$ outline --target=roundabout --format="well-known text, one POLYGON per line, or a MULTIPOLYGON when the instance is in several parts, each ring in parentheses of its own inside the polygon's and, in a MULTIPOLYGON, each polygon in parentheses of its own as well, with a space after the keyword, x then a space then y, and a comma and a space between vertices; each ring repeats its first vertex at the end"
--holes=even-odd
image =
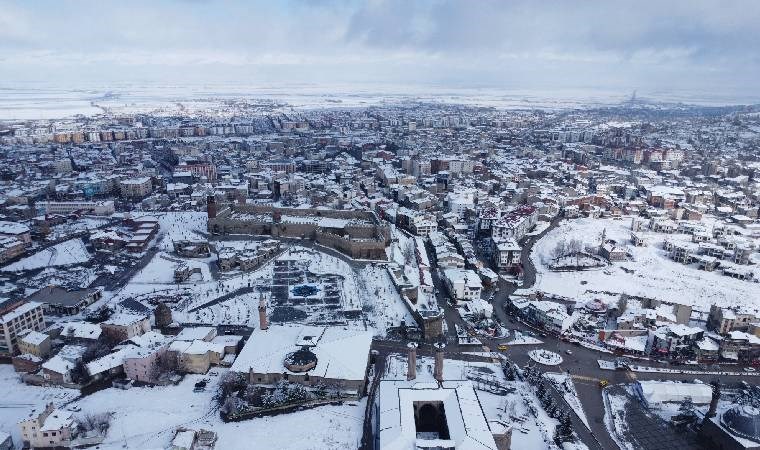
POLYGON ((562 356, 557 353, 546 350, 538 349, 536 350, 531 350, 528 354, 531 360, 544 365, 551 366, 555 366, 561 364, 563 360, 562 356))

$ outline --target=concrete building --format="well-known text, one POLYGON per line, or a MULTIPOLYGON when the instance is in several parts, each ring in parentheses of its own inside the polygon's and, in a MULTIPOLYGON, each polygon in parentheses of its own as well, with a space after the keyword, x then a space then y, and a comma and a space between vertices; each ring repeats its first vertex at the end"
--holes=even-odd
POLYGON ((47 357, 51 350, 51 339, 49 335, 38 331, 28 330, 22 332, 20 339, 17 341, 19 353, 33 355, 39 358, 43 358, 47 357))
POLYGON ((70 447, 72 439, 74 438, 76 430, 76 424, 73 417, 73 412, 62 409, 56 409, 52 403, 48 403, 43 410, 34 410, 30 413, 29 418, 20 422, 19 427, 24 445, 33 448, 51 448, 70 447))
POLYGON ((113 201, 44 201, 34 204, 42 214, 70 214, 75 212, 79 212, 85 214, 108 216, 115 212, 115 206, 113 201))
POLYGON ((10 356, 18 352, 18 340, 21 333, 27 330, 40 331, 45 328, 45 321, 42 303, 32 302, 21 302, 8 305, 0 309, 0 355, 10 356))
POLYGON ((472 270, 459 269, 455 268, 448 268, 443 271, 446 285, 450 294, 453 299, 458 301, 463 300, 467 300, 480 299, 482 288, 482 283, 480 278, 476 272, 472 270))
POLYGON ((67 290, 58 286, 51 285, 41 289, 28 297, 27 300, 42 303, 46 313, 62 316, 65 315, 75 315, 80 313, 88 306, 102 298, 102 291, 99 289, 83 289, 72 291, 67 290))
POLYGON ((152 191, 152 180, 148 177, 139 177, 122 180, 119 183, 120 193, 123 198, 136 199, 141 199, 149 195, 152 191))
POLYGON ((151 330, 150 321, 148 316, 129 314, 117 314, 100 324, 103 334, 112 338, 120 341, 141 335, 151 330))

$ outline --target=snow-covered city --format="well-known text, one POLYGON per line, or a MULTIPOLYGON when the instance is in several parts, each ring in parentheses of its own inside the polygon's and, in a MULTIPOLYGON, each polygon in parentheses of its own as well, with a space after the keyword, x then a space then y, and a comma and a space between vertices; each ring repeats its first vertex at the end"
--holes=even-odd
POLYGON ((250 2, 177 1, 23 3, 0 1, 0 449, 189 450, 310 449, 407 450, 760 450, 760 96, 760 9, 748 2, 636 2, 636 6, 595 1, 573 4, 438 1, 250 2))

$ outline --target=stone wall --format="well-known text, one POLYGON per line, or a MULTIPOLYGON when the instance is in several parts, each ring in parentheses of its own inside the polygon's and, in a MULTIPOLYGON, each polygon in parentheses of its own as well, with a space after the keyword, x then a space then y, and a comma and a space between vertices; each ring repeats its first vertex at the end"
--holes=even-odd
POLYGON ((233 209, 227 208, 218 213, 217 216, 208 220, 208 231, 213 234, 222 235, 238 234, 267 235, 274 237, 308 239, 341 252, 352 258, 361 259, 386 260, 385 250, 390 241, 390 228, 380 223, 374 213, 365 211, 355 211, 277 208, 259 205, 234 205, 233 209), (304 216, 363 220, 367 224, 353 224, 341 229, 323 228, 311 223, 282 223, 274 218, 283 215, 304 216), (260 219, 232 218, 233 211, 264 216, 260 219))

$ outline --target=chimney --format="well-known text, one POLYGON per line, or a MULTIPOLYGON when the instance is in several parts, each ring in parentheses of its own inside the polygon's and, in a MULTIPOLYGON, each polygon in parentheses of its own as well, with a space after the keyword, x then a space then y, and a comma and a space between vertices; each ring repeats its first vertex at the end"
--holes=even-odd
POLYGON ((439 382, 443 382, 443 369, 444 351, 445 343, 439 342, 434 344, 435 352, 434 378, 439 382))
POLYGON ((208 218, 216 218, 217 212, 217 206, 215 198, 215 196, 209 195, 211 196, 207 196, 207 214, 208 218))
POLYGON ((416 377, 416 350, 418 346, 415 342, 411 342, 407 344, 408 352, 408 363, 407 380, 414 380, 416 377))
POLYGON ((260 296, 259 306, 258 306, 260 326, 260 330, 268 330, 268 321, 266 309, 267 307, 267 303, 262 293, 260 296))

